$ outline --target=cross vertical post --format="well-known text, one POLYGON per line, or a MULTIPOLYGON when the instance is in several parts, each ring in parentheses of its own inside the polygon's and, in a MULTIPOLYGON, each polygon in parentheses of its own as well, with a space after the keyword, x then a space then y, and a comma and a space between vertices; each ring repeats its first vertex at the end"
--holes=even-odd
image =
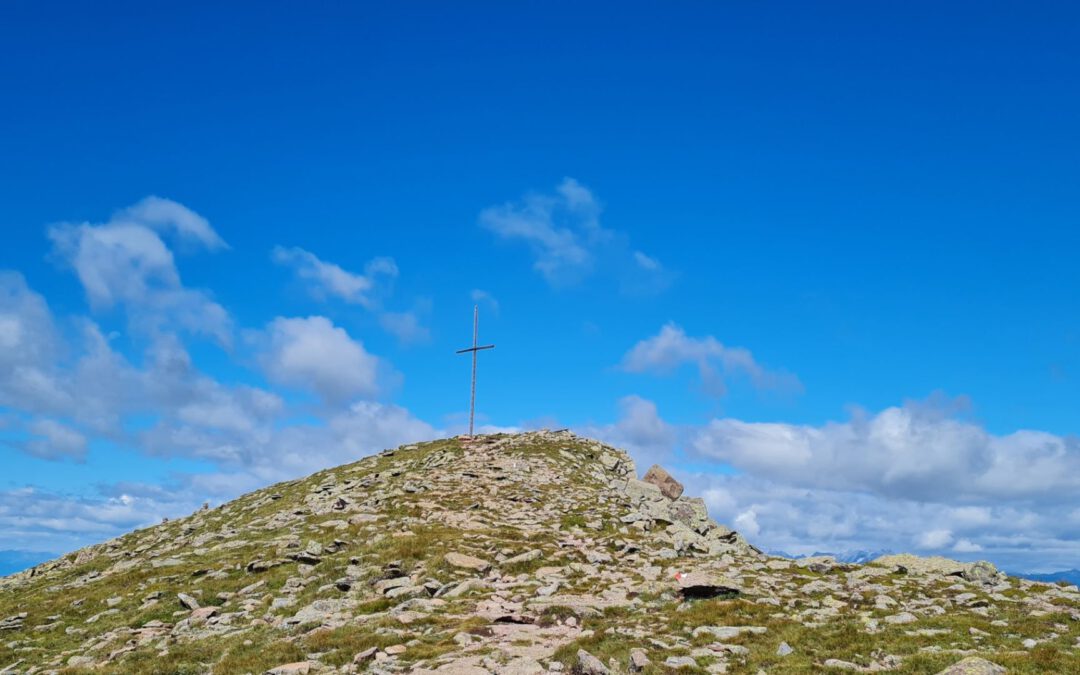
POLYGON ((494 344, 481 346, 478 342, 478 305, 474 305, 473 345, 469 348, 458 350, 456 354, 471 353, 472 357, 472 365, 470 399, 469 430, 469 438, 473 438, 474 428, 475 402, 477 361, 477 353, 482 350, 494 349, 494 344))

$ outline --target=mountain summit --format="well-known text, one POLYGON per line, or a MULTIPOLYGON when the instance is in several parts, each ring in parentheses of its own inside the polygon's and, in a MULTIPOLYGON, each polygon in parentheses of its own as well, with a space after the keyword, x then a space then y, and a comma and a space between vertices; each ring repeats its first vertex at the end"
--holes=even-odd
POLYGON ((651 468, 643 481, 627 453, 563 430, 409 444, 350 464, 250 493, 236 500, 87 548, 0 581, 0 673, 458 673, 785 673, 894 671, 900 673, 1080 673, 1080 593, 1075 586, 1043 584, 1006 577, 990 565, 897 555, 857 566, 822 557, 793 560, 766 556, 730 529, 710 519, 702 499, 684 496, 683 486, 659 466, 651 468))

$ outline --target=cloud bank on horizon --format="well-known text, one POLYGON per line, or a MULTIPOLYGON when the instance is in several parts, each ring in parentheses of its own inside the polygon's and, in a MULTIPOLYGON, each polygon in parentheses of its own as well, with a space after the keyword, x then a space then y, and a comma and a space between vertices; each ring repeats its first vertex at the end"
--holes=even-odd
MULTIPOLYGON (((187 205, 152 195, 100 222, 61 223, 45 229, 58 268, 74 274, 85 298, 86 311, 58 313, 18 270, 0 271, 0 445, 2 452, 27 458, 13 488, 0 489, 0 549, 60 552, 194 509, 204 501, 221 502, 254 488, 350 461, 384 448, 462 431, 452 417, 427 418, 394 401, 406 381, 422 387, 424 375, 403 370, 334 318, 333 301, 360 309, 402 344, 432 343, 424 317, 431 307, 420 297, 409 310, 396 309, 393 283, 408 274, 392 257, 374 256, 357 272, 330 261, 334 251, 313 252, 286 242, 274 247, 265 262, 288 270, 310 298, 310 311, 246 325, 207 288, 188 286, 179 268, 188 257, 226 255, 231 247, 208 220, 187 205), (161 469, 159 480, 98 482, 91 495, 38 488, 35 471, 136 458, 161 469), (124 331, 106 332, 101 323, 109 314, 122 316, 124 331)), ((811 424, 739 420, 717 413, 693 425, 664 420, 664 405, 630 390, 589 414, 618 410, 612 422, 575 421, 576 429, 628 449, 640 463, 665 462, 706 500, 714 517, 739 529, 764 548, 793 552, 885 548, 993 559, 1011 568, 1064 568, 1080 557, 1080 442, 1033 429, 996 436, 966 416, 963 405, 940 397, 868 411, 854 410, 846 420, 811 424)), ((605 274, 623 293, 663 293, 676 277, 660 260, 632 247, 629 234, 601 224, 602 204, 584 184, 567 177, 550 193, 538 192, 480 211, 479 226, 500 244, 526 246, 536 274, 557 293, 605 274)), ((696 376, 691 386, 705 399, 719 403, 736 387, 767 395, 814 396, 794 373, 764 364, 749 347, 727 345, 714 335, 692 335, 670 320, 652 334, 627 336, 628 347, 596 368, 622 372, 631 384, 670 380, 687 368, 696 376)), ((499 311, 492 292, 464 286, 461 297, 499 311)), ((480 427, 489 430, 523 428, 547 410, 535 410, 528 419, 499 420, 480 427)), ((568 383, 591 372, 565 373, 568 383)))

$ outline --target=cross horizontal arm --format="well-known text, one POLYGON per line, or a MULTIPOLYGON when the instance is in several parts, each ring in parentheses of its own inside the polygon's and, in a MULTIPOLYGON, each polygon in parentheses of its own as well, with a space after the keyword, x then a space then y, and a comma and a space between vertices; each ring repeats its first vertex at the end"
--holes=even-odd
POLYGON ((456 353, 458 354, 478 351, 483 350, 492 349, 496 346, 494 344, 490 345, 473 347, 465 349, 457 350, 456 353))

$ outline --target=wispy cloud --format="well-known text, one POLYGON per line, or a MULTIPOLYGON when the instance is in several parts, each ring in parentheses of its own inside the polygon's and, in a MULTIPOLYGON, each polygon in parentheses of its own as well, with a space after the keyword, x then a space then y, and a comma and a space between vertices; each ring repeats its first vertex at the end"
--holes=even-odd
POLYGON ((429 342, 431 338, 430 330, 422 324, 416 312, 412 311, 402 312, 384 312, 379 315, 379 322, 383 329, 394 336, 403 344, 415 344, 429 342))
POLYGON ((85 461, 87 440, 83 434, 70 427, 55 420, 46 418, 36 420, 28 425, 28 431, 32 434, 31 439, 24 443, 25 450, 31 454, 46 459, 69 458, 78 461, 85 461))
POLYGON ((745 377, 758 389, 791 392, 801 391, 801 384, 794 375, 765 368, 756 361, 752 353, 744 348, 726 346, 712 336, 699 338, 688 336, 682 328, 673 323, 667 323, 656 335, 638 342, 624 356, 620 366, 627 372, 640 373, 668 374, 687 363, 696 367, 706 392, 712 395, 721 396, 727 392, 727 380, 733 377, 745 377))
POLYGON ((476 304, 483 304, 487 306, 497 315, 499 312, 500 306, 498 300, 489 292, 479 289, 473 289, 470 294, 471 300, 476 304))
MULTIPOLYGON (((334 298, 362 306, 375 314, 381 327, 406 345, 430 341, 430 332, 421 319, 422 309, 392 311, 384 308, 384 301, 392 293, 392 284, 400 272, 392 257, 376 257, 366 263, 362 274, 351 272, 334 263, 325 261, 309 251, 297 247, 289 248, 278 246, 273 251, 272 256, 275 262, 292 268, 301 279, 307 282, 311 295, 320 300, 334 298)), ((425 308, 430 301, 422 300, 418 304, 425 308)))
POLYGON ((116 305, 124 305, 135 327, 145 332, 167 331, 175 327, 212 336, 224 345, 230 343, 232 327, 230 316, 206 291, 187 288, 182 283, 172 252, 160 235, 165 233, 183 242, 194 243, 213 251, 228 247, 203 217, 179 203, 156 197, 148 197, 133 206, 120 210, 106 223, 63 223, 52 226, 49 231, 56 257, 75 270, 92 308, 108 309, 116 305))
POLYGON ((661 291, 669 285, 672 276, 656 259, 629 247, 628 238, 624 233, 603 227, 600 222, 602 205, 590 190, 575 179, 567 177, 550 193, 530 192, 520 199, 484 209, 479 216, 479 224, 503 240, 522 243, 528 246, 534 258, 533 267, 552 287, 563 288, 578 284, 598 270, 603 270, 618 281, 623 290, 632 293, 651 293, 661 291))
POLYGON ((671 456, 678 440, 678 431, 676 427, 666 422, 660 417, 655 403, 636 395, 622 397, 618 402, 619 417, 613 424, 589 424, 577 430, 586 437, 594 437, 631 452, 637 461, 643 464, 637 468, 644 470, 649 465, 664 461, 671 456))
POLYGON ((212 227, 207 219, 185 206, 172 200, 154 196, 148 196, 139 202, 116 213, 112 219, 113 223, 129 223, 153 229, 160 232, 174 232, 181 241, 196 243, 212 251, 224 249, 229 249, 228 245, 212 227))
POLYGON ((398 276, 399 270, 392 257, 376 257, 365 263, 363 275, 350 272, 336 264, 322 260, 313 253, 298 247, 287 248, 279 246, 272 251, 272 257, 275 262, 292 268, 300 278, 308 282, 310 291, 319 299, 333 297, 371 309, 378 307, 378 297, 388 292, 386 286, 398 276))

